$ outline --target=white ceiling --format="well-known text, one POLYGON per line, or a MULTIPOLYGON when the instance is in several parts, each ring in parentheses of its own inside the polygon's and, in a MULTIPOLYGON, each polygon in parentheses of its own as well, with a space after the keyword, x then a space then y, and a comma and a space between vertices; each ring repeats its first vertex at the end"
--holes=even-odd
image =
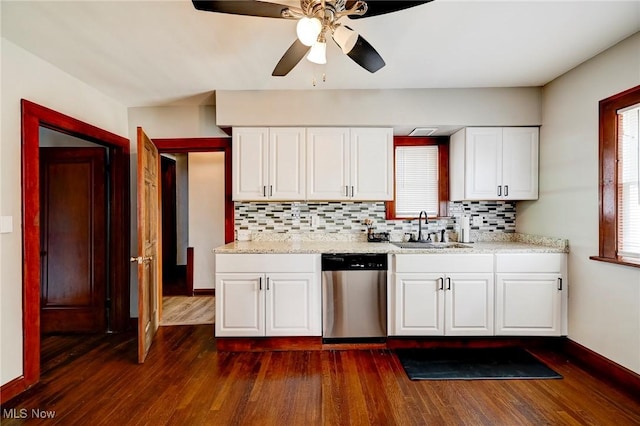
POLYGON ((440 0, 395 13, 349 21, 349 25, 369 41, 388 64, 375 74, 368 73, 342 54, 336 44, 328 43, 328 64, 322 67, 304 60, 286 77, 271 77, 271 71, 295 38, 295 21, 211 13, 195 10, 190 0, 34 1, 15 1, 1 0, 2 36, 128 106, 145 106, 181 103, 212 103, 211 93, 217 90, 281 90, 312 89, 315 76, 318 90, 333 89, 443 88, 541 86, 611 46, 640 30, 640 0, 568 1, 530 1, 440 0), (320 82, 324 72, 327 82, 320 82))

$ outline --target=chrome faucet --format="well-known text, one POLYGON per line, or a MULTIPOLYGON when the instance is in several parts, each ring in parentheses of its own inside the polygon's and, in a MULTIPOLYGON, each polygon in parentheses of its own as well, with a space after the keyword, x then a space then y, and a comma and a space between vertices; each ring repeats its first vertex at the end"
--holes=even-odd
POLYGON ((418 236, 418 241, 420 242, 425 241, 422 236, 422 224, 421 220, 424 213, 424 224, 428 226, 428 217, 426 211, 421 211, 419 215, 418 222, 419 227, 418 236))

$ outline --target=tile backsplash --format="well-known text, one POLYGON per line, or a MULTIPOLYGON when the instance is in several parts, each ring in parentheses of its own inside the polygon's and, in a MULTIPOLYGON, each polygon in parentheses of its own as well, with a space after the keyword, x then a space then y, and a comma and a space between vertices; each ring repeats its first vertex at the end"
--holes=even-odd
MULTIPOLYGON (((367 217, 373 221, 374 232, 390 232, 392 236, 412 232, 417 232, 418 228, 417 220, 397 220, 389 221, 385 219, 385 202, 292 202, 288 203, 260 202, 235 202, 235 229, 261 233, 289 233, 359 233, 367 231, 364 221, 367 217)), ((471 231, 515 233, 516 209, 515 202, 501 201, 465 201, 463 202, 449 202, 449 217, 430 221, 427 230, 433 232, 444 229, 454 231, 460 216, 467 215, 471 217, 471 231), (480 223, 475 225, 473 217, 479 217, 480 223)))

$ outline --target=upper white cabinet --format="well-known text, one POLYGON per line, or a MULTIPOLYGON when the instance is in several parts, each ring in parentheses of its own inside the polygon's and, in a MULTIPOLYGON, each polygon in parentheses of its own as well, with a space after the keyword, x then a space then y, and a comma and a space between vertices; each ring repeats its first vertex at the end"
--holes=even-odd
POLYGON ((458 255, 454 254, 433 255, 429 254, 394 255, 393 278, 390 293, 389 334, 399 336, 423 336, 454 335, 459 336, 494 335, 494 289, 493 256, 481 254, 458 255))
POLYGON ((496 335, 558 336, 567 334, 567 300, 566 255, 562 254, 496 254, 496 335))
POLYGON ((233 200, 305 200, 305 128, 270 128, 256 127, 254 128, 234 128, 232 146, 233 188, 233 200))
POLYGON ((314 200, 393 200, 393 132, 391 128, 308 128, 307 133, 307 199, 314 200))
POLYGON ((460 130, 452 136, 450 142, 450 197, 452 201, 465 200, 526 200, 538 198, 538 167, 539 129, 535 127, 519 127, 477 128, 471 127, 460 130))

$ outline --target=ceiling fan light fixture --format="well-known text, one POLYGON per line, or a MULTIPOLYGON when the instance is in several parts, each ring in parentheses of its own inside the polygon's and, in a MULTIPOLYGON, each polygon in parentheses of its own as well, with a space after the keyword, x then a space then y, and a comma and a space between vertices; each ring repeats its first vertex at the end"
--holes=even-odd
POLYGON ((342 50, 343 54, 348 54, 352 50, 356 43, 358 39, 358 34, 354 31, 342 25, 339 25, 334 28, 333 33, 333 37, 335 41, 342 50))
POLYGON ((313 17, 312 18, 306 17, 302 17, 298 22, 296 28, 297 35, 300 42, 307 46, 313 46, 322 30, 322 25, 321 21, 317 18, 313 17))
POLYGON ((326 41, 317 41, 311 48, 309 54, 307 55, 307 59, 312 62, 318 64, 326 64, 326 41))

